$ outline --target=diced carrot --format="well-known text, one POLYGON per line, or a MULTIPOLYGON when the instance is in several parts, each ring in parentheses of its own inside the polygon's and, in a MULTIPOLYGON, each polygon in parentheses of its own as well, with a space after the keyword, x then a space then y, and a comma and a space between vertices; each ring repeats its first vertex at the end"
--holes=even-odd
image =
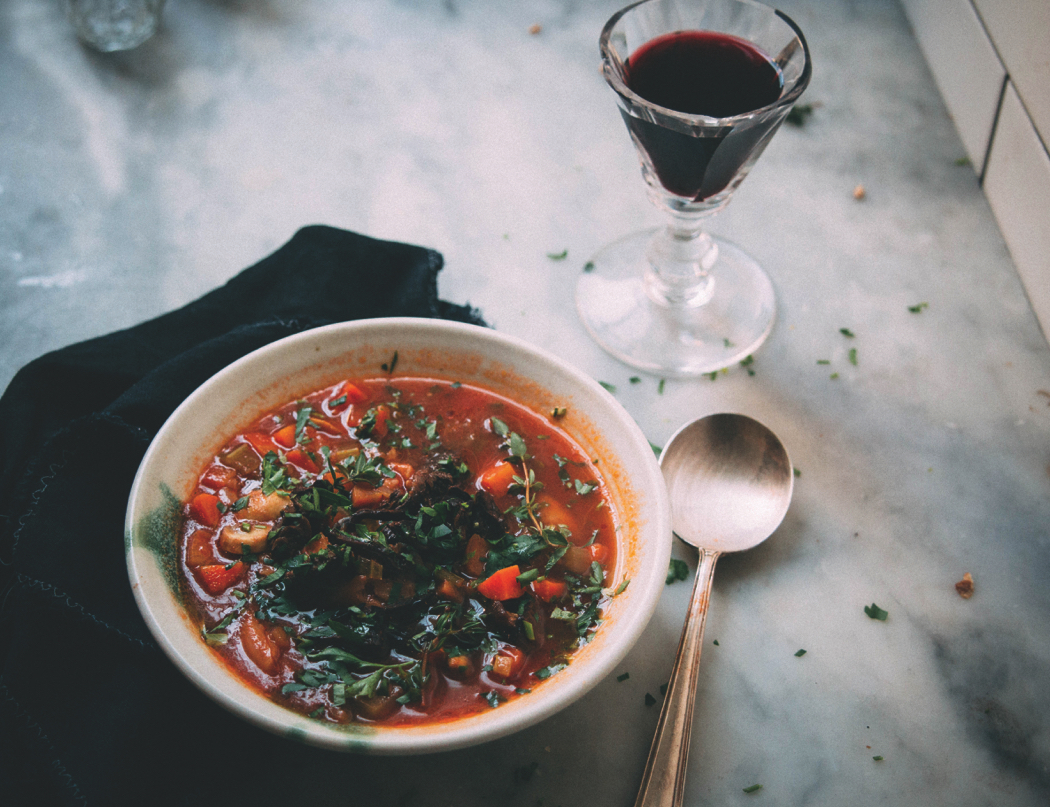
POLYGON ((436 587, 436 594, 439 596, 457 603, 463 602, 464 596, 462 590, 458 587, 449 579, 442 579, 436 587))
POLYGON ((360 403, 366 400, 367 396, 365 392, 347 380, 342 386, 339 392, 333 396, 333 401, 345 396, 345 401, 337 406, 331 406, 332 410, 335 411, 350 405, 360 403))
POLYGON ((303 554, 314 554, 325 551, 329 545, 329 540, 325 535, 319 534, 303 547, 303 554))
POLYGON ((296 426, 292 423, 274 432, 272 436, 273 441, 284 448, 293 448, 296 443, 296 426))
POLYGON ((498 653, 493 659, 491 663, 493 674, 507 679, 513 677, 521 668, 525 660, 525 656, 524 652, 517 648, 509 645, 505 645, 500 649, 498 653))
POLYGON ((187 565, 195 568, 215 562, 212 539, 214 534, 210 530, 200 529, 191 534, 187 541, 185 557, 187 565))
POLYGON ((372 436, 379 438, 385 437, 389 431, 388 422, 391 418, 391 413, 389 408, 385 406, 377 406, 375 412, 375 425, 372 430, 372 436))
POLYGON ((524 592, 517 580, 520 570, 516 564, 499 570, 479 584, 477 588, 478 592, 490 599, 501 601, 521 597, 524 592))
POLYGON ((201 582, 210 594, 216 595, 223 592, 233 585, 241 580, 247 568, 243 562, 239 561, 230 566, 223 564, 210 564, 199 567, 199 571, 201 582))
POLYGON ((539 495, 537 499, 537 506, 536 511, 544 526, 552 528, 565 527, 572 536, 578 533, 578 524, 576 518, 569 509, 559 502, 546 495, 539 495))
POLYGON ((320 469, 319 465, 305 452, 301 449, 296 448, 287 452, 286 457, 288 462, 310 473, 316 474, 320 469))
POLYGON ((253 448, 260 457, 264 458, 267 453, 276 451, 277 447, 269 435, 262 434, 257 432, 248 432, 243 435, 244 440, 253 448))
POLYGON ((478 479, 477 485, 494 497, 500 497, 506 495, 510 487, 514 484, 513 477, 520 474, 518 470, 511 462, 499 462, 485 470, 478 479))
POLYGON ((548 578, 542 578, 532 582, 531 587, 533 591, 538 597, 546 602, 551 602, 562 598, 566 592, 567 587, 564 581, 556 580, 548 578))
POLYGON ((215 492, 227 486, 233 486, 237 478, 237 474, 235 470, 218 464, 212 464, 202 477, 201 484, 215 492))
POLYGON ((471 575, 475 577, 479 577, 483 574, 485 567, 485 559, 488 553, 488 543, 485 538, 475 532, 470 538, 467 543, 466 551, 465 570, 471 575))
POLYGON ((193 518, 205 526, 214 527, 218 525, 220 518, 219 506, 220 502, 219 497, 213 494, 203 493, 198 493, 192 500, 190 504, 190 513, 193 518))
POLYGON ((271 675, 277 672, 281 649, 269 634, 265 625, 258 620, 251 609, 246 609, 240 623, 240 638, 242 646, 248 658, 266 674, 271 675))
POLYGON ((368 486, 361 484, 355 484, 351 491, 351 497, 354 508, 366 508, 378 506, 386 502, 393 493, 389 488, 368 486))

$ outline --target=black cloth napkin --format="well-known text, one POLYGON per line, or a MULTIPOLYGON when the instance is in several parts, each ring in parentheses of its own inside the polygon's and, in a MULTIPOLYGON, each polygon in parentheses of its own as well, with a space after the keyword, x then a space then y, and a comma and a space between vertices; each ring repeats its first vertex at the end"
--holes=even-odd
POLYGON ((254 349, 290 334, 331 322, 383 316, 437 317, 484 325, 476 310, 438 300, 436 279, 443 258, 430 249, 372 239, 328 226, 304 227, 282 248, 195 302, 143 324, 47 354, 20 370, 0 400, 0 803, 7 805, 232 804, 270 803, 278 770, 289 765, 288 776, 325 776, 317 760, 339 755, 307 748, 256 729, 214 704, 185 679, 160 651, 141 618, 131 594, 124 557, 123 522, 130 484, 150 440, 176 406, 213 373, 254 349))

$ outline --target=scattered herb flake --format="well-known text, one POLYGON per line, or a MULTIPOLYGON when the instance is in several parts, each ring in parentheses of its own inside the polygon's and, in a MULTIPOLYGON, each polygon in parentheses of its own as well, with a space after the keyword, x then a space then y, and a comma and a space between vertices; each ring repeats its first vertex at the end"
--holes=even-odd
POLYGON ((819 359, 815 362, 819 365, 829 365, 831 364, 830 360, 826 359, 819 359))
POLYGON ((848 359, 851 365, 856 366, 858 365, 857 356, 857 348, 851 348, 848 355, 848 359))
POLYGON ((712 371, 712 372, 704 374, 705 375, 712 381, 716 380, 718 373, 717 371, 712 371))
POLYGON ((670 561, 668 572, 665 581, 665 585, 669 585, 681 580, 687 579, 689 571, 688 566, 684 561, 673 558, 670 561))
POLYGON ((594 261, 589 261, 584 264, 583 269, 584 272, 592 272, 595 267, 594 261))
POLYGON ((719 646, 719 642, 716 638, 714 641, 713 639, 713 645, 715 646, 719 646))
POLYGON ((557 261, 563 260, 567 257, 568 253, 568 249, 567 248, 558 253, 547 253, 547 257, 552 260, 557 261))
POLYGON ((799 649, 799 650, 795 652, 794 656, 797 657, 801 657, 805 655, 807 651, 804 649, 799 649))
POLYGON ((248 506, 249 500, 249 496, 242 496, 236 500, 233 504, 231 508, 233 512, 238 512, 248 506))
POLYGON ((605 389, 609 392, 615 394, 617 390, 616 386, 610 383, 603 381, 598 380, 598 383, 605 389))
POLYGON ((848 338, 855 338, 855 334, 848 328, 843 327, 838 330, 843 335, 848 338))
POLYGON ((646 706, 649 707, 653 706, 657 701, 655 697, 648 692, 646 692, 644 701, 646 706))
POLYGON ((834 372, 828 377, 832 380, 836 380, 840 377, 838 372, 834 372))
POLYGON ((800 469, 796 467, 793 467, 793 473, 794 477, 799 478, 802 474, 802 473, 800 469))
POLYGON ((619 585, 613 592, 614 597, 619 595, 625 591, 630 583, 630 579, 628 578, 623 580, 619 585))
POLYGON ((808 118, 813 113, 814 109, 813 104, 795 104, 789 112, 784 121, 793 126, 802 127, 808 118))
POLYGON ((656 457, 659 457, 662 452, 662 448, 654 444, 650 441, 649 444, 654 453, 656 457))
POLYGON ((884 757, 881 755, 876 755, 872 757, 874 761, 880 762, 879 761, 884 761, 884 757))
POLYGON ((916 314, 921 313, 922 309, 928 308, 928 302, 921 302, 915 305, 908 306, 908 311, 916 314))
POLYGON ((953 162, 957 166, 965 166, 970 165, 970 160, 967 156, 963 156, 958 158, 953 162))
POLYGON ((622 682, 627 680, 631 677, 629 672, 626 672, 616 677, 617 682, 622 682))
POLYGON ((869 606, 864 606, 864 613, 872 619, 876 619, 885 622, 888 616, 888 612, 878 606, 874 602, 869 606))
POLYGON ((748 793, 753 793, 763 788, 761 784, 754 784, 747 787, 743 788, 743 792, 748 793))
POLYGON ((643 380, 638 376, 631 376, 629 379, 629 383, 633 385, 639 383, 643 380))
POLYGON ((658 383, 657 390, 658 394, 662 395, 664 392, 666 381, 667 379, 661 378, 658 383))

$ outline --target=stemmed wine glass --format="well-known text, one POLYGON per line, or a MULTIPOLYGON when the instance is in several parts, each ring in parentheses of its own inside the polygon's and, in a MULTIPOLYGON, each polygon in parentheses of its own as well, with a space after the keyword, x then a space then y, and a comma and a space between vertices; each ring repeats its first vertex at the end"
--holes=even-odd
POLYGON ((587 263, 577 285, 577 307, 585 326, 603 348, 634 367, 679 378, 711 372, 741 361, 759 347, 771 331, 775 315, 773 286, 762 268, 739 247, 705 233, 701 222, 726 204, 808 84, 812 73, 808 46, 798 26, 782 12, 749 0, 641 0, 613 15, 600 36, 603 75, 616 94, 620 111, 639 154, 651 201, 670 215, 667 227, 632 234, 602 249, 587 263))

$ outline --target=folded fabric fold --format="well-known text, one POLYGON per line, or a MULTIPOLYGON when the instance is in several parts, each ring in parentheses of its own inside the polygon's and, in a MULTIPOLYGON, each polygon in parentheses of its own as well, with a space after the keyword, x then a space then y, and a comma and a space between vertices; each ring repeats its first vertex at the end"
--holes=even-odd
POLYGON ((303 747, 263 733, 227 714, 202 696, 161 653, 138 614, 129 586, 124 558, 123 519, 132 479, 152 436, 185 397, 222 367, 268 342, 326 323, 380 316, 437 317, 484 325, 476 310, 438 299, 436 276, 443 263, 440 254, 420 247, 376 240, 328 226, 304 227, 279 250, 189 305, 137 326, 46 354, 19 371, 0 401, 0 802, 7 804, 121 804, 133 793, 161 804, 247 803, 250 792, 269 793, 265 780, 253 785, 227 774, 275 756, 307 758, 303 747), (200 743, 221 743, 222 766, 200 764, 200 743))

